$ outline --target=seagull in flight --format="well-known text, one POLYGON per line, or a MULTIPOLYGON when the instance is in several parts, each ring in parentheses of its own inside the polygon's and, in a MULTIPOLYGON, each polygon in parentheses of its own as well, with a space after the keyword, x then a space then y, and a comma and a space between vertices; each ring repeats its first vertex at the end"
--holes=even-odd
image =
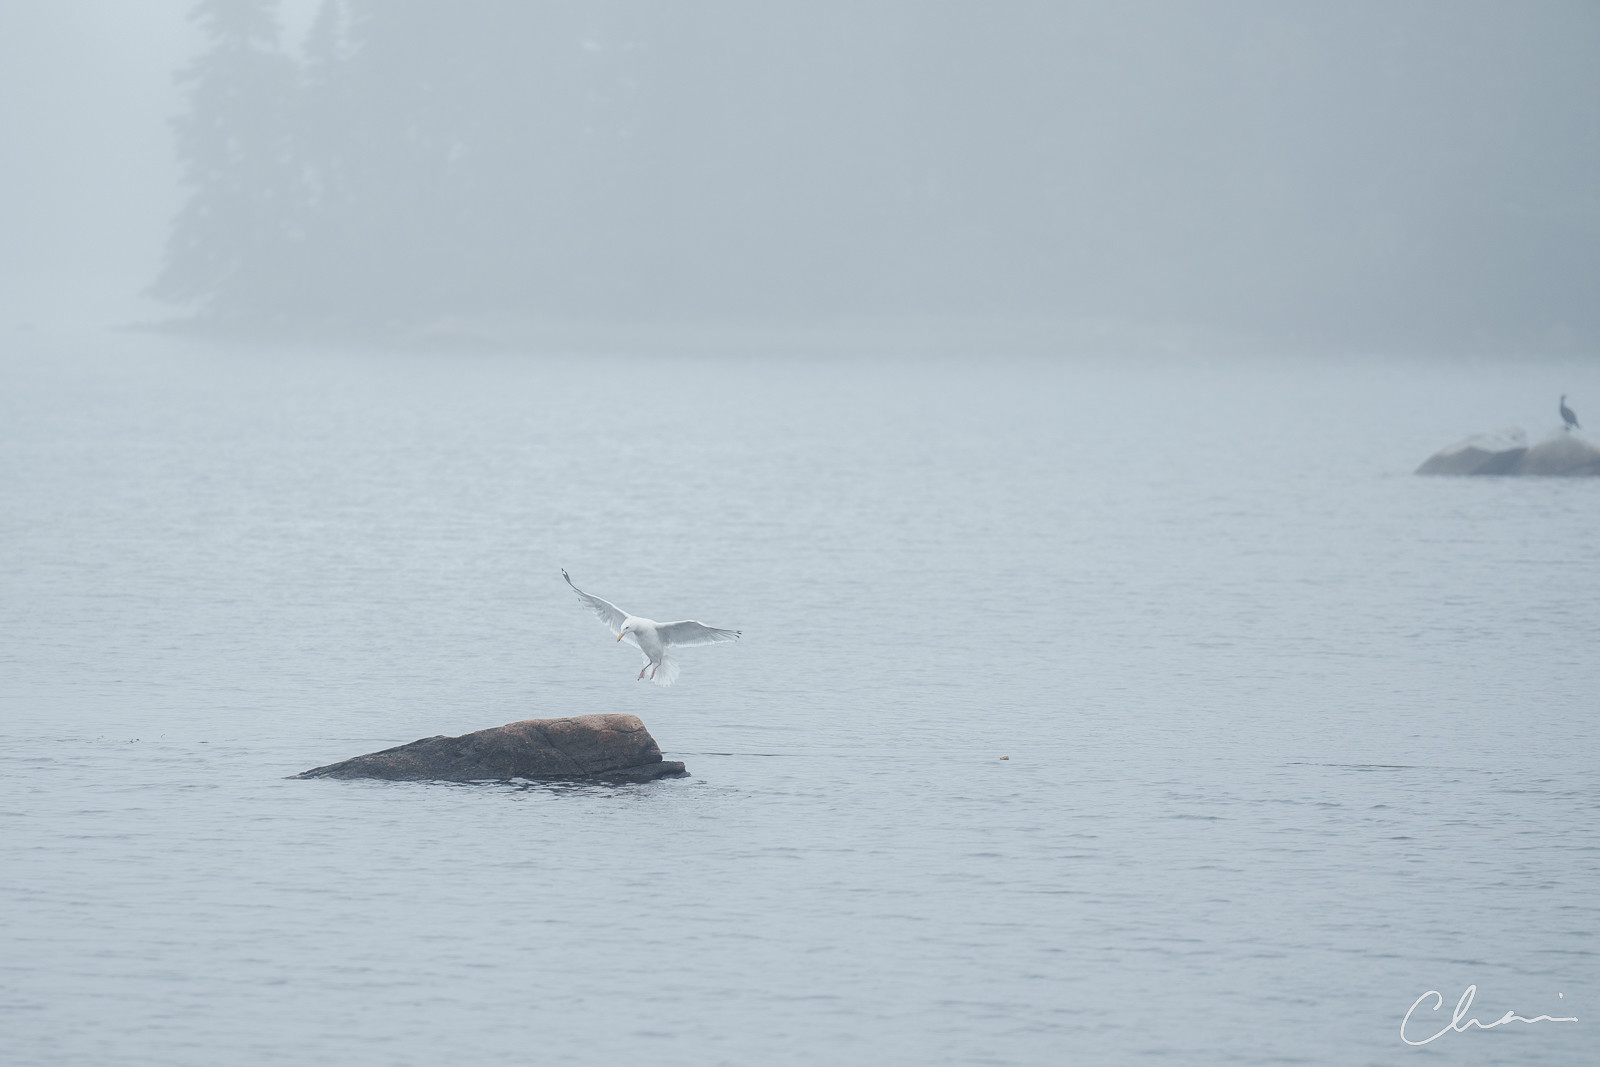
POLYGON ((737 641, 743 631, 709 627, 697 621, 682 621, 663 623, 632 615, 606 600, 582 591, 573 582, 564 568, 562 576, 578 596, 616 636, 617 642, 626 639, 639 648, 646 660, 636 680, 650 680, 663 687, 672 685, 679 673, 679 667, 668 655, 668 651, 675 648, 737 641))
POLYGON ((1569 431, 1574 428, 1582 429, 1574 412, 1566 405, 1566 395, 1562 394, 1559 405, 1559 412, 1564 422, 1564 429, 1569 431))

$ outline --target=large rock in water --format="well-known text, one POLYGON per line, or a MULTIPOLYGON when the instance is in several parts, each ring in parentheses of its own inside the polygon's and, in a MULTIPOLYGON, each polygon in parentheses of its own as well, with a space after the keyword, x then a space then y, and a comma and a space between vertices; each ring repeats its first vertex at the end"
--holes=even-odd
POLYGON ((1530 448, 1518 464, 1516 473, 1531 475, 1573 476, 1600 476, 1600 449, 1576 433, 1561 433, 1530 448))
POLYGON ((393 780, 473 781, 502 779, 593 780, 609 782, 645 782, 665 777, 687 776, 684 763, 663 760, 660 749, 639 718, 628 714, 597 714, 567 718, 525 720, 456 737, 440 735, 303 772, 293 778, 373 778, 393 780))
POLYGON ((1479 434, 1441 450, 1423 463, 1414 473, 1433 475, 1475 475, 1512 473, 1528 450, 1524 432, 1514 428, 1492 434, 1479 434))
POLYGON ((1561 431, 1529 449, 1521 429, 1512 429, 1496 434, 1479 435, 1442 450, 1423 463, 1415 473, 1430 475, 1497 475, 1586 476, 1600 475, 1600 448, 1577 434, 1561 431))

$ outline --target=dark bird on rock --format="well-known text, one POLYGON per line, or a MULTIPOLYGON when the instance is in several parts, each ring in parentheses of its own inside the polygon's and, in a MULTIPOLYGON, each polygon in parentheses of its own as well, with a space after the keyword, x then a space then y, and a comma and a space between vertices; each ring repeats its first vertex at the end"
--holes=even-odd
POLYGON ((1562 394, 1559 406, 1559 412, 1564 422, 1564 429, 1569 431, 1574 428, 1582 429, 1574 413, 1566 404, 1566 395, 1562 394))

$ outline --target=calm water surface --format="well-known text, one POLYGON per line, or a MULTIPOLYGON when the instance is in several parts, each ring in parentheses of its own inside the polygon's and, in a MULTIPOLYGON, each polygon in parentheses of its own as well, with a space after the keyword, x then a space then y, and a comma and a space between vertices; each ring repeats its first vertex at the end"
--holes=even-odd
POLYGON ((1408 472, 1438 446, 1519 420, 1538 437, 1551 428, 1558 393, 1600 420, 1600 365, 1588 362, 1160 360, 442 355, 223 349, 166 338, 30 338, 10 343, 0 362, 0 1055, 16 1064, 932 1064, 1577 1063, 1600 1043, 1599 480, 1416 479, 1408 472), (623 788, 284 781, 284 775, 376 748, 527 717, 632 711, 694 778, 623 788), (615 645, 559 580, 562 565, 585 587, 653 618, 692 617, 746 631, 739 645, 688 650, 675 689, 635 684, 636 652, 615 645), (1428 989, 1446 1002, 1413 1022, 1414 1038, 1436 1032, 1470 983, 1477 1017, 1576 1015, 1579 1021, 1450 1034, 1419 1051, 1400 1044, 1401 1016, 1428 989))

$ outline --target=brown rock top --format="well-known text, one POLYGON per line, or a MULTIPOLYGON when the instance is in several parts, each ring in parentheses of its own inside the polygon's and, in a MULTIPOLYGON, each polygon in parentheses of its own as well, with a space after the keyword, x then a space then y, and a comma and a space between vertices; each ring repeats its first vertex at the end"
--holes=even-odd
POLYGON ((658 746, 638 717, 628 714, 598 714, 565 718, 524 720, 455 737, 440 735, 312 769, 291 778, 372 778, 394 780, 470 781, 520 778, 620 782, 642 782, 688 775, 683 763, 663 760, 658 746))

